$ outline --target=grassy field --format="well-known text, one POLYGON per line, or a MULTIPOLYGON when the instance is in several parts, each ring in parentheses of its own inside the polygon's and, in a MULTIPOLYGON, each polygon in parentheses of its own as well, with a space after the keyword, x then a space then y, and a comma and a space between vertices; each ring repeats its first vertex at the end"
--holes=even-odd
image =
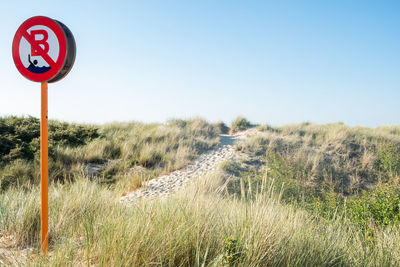
POLYGON ((381 127, 373 129, 360 127, 349 127, 339 123, 335 124, 318 125, 307 123, 296 125, 289 125, 275 128, 268 126, 259 127, 261 133, 237 146, 237 150, 251 154, 257 160, 264 162, 271 176, 278 178, 290 178, 318 191, 331 190, 347 196, 366 190, 372 189, 378 184, 390 182, 396 182, 400 174, 400 126, 381 127))
MULTIPOLYGON (((341 124, 316 125, 307 123, 282 127, 258 126, 260 133, 237 145, 236 149, 246 155, 242 161, 225 162, 215 174, 197 181, 179 193, 164 200, 139 201, 127 206, 118 202, 126 182, 125 173, 139 166, 154 175, 177 168, 217 142, 219 133, 223 127, 197 119, 189 121, 172 121, 162 125, 146 125, 137 123, 85 126, 96 130, 94 136, 87 136, 84 144, 55 146, 53 152, 61 157, 54 159, 71 168, 66 170, 73 178, 54 181, 50 186, 50 254, 45 259, 39 256, 38 240, 40 230, 39 189, 34 180, 28 183, 9 182, 0 193, 0 235, 11 236, 15 246, 35 248, 26 258, 13 259, 21 265, 44 266, 147 266, 151 265, 166 266, 400 266, 399 212, 400 194, 398 183, 400 164, 400 127, 364 128, 351 128, 341 124), (80 165, 110 161, 109 168, 117 168, 100 179, 89 178, 80 165), (152 155, 161 155, 155 163, 148 164, 138 160, 150 149, 152 155), (148 141, 148 145, 138 145, 134 138, 148 141), (190 153, 181 153, 180 146, 190 149, 190 153), (177 154, 186 155, 182 161, 177 154)), ((8 159, 3 162, 1 171, 20 175, 11 167, 17 160, 29 165, 36 159, 8 159)), ((246 123, 236 123, 246 128, 251 126, 246 123)))
MULTIPOLYGON (((183 192, 164 201, 139 202, 129 207, 120 204, 116 195, 106 187, 82 178, 72 183, 52 186, 50 192, 50 252, 47 258, 38 257, 36 249, 28 262, 18 262, 22 265, 29 264, 36 266, 76 266, 89 265, 112 266, 145 266, 149 265, 172 266, 359 266, 398 266, 400 254, 398 228, 392 227, 376 230, 373 239, 366 238, 360 229, 349 224, 345 224, 340 217, 328 222, 310 216, 306 211, 280 202, 271 183, 265 182, 265 188, 259 188, 253 199, 242 199, 224 195, 224 176, 218 173, 206 182, 194 185, 183 192)), ((34 244, 37 248, 39 232, 39 192, 36 188, 29 192, 12 189, 0 195, 0 203, 1 232, 15 235, 17 244, 25 246, 34 244)))
MULTIPOLYGON (((75 177, 87 174, 92 165, 100 170, 92 178, 102 183, 106 183, 127 191, 132 190, 140 186, 142 182, 183 167, 200 154, 214 146, 218 143, 222 124, 210 124, 201 119, 193 119, 191 120, 172 120, 164 124, 144 124, 136 122, 126 123, 113 123, 100 126, 69 124, 56 121, 49 121, 49 171, 53 181, 63 182, 75 179, 75 177)), ((39 184, 39 152, 40 148, 39 137, 39 120, 31 117, 25 118, 8 117, 0 119, 0 190, 4 190, 11 186, 30 188, 31 184, 39 184)))
POLYGON ((242 196, 242 187, 246 189, 258 187, 266 176, 269 181, 274 181, 276 190, 280 190, 280 201, 306 211, 312 216, 319 220, 329 221, 341 218, 343 225, 351 225, 362 231, 366 239, 373 240, 380 230, 392 227, 399 229, 400 221, 400 126, 379 127, 374 129, 359 127, 349 127, 339 123, 335 124, 318 125, 307 123, 295 125, 289 125, 281 127, 262 126, 258 127, 259 132, 236 146, 236 150, 248 156, 240 161, 226 162, 222 168, 231 176, 228 187, 233 194, 242 196))

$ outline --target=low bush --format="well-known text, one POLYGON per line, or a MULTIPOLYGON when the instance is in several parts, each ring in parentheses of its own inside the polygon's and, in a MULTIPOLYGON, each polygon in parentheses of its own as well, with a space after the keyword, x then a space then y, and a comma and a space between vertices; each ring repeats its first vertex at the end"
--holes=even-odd
POLYGON ((231 133, 234 133, 245 130, 251 127, 252 127, 251 123, 246 119, 243 117, 239 116, 232 122, 231 129, 231 133))
MULTIPOLYGON (((38 155, 40 148, 40 123, 39 119, 32 117, 0 117, 0 164, 5 164, 17 159, 32 160, 38 155)), ((56 146, 64 146, 75 147, 83 145, 99 136, 97 127, 89 125, 84 125, 72 124, 50 120, 49 123, 49 154, 52 155, 56 146)))
POLYGON ((378 152, 379 154, 379 163, 381 168, 385 171, 387 175, 396 176, 400 176, 400 143, 388 143, 381 146, 378 152))
POLYGON ((351 199, 347 204, 347 213, 353 221, 364 229, 392 225, 400 225, 400 188, 389 185, 381 186, 370 192, 364 192, 358 197, 351 199))

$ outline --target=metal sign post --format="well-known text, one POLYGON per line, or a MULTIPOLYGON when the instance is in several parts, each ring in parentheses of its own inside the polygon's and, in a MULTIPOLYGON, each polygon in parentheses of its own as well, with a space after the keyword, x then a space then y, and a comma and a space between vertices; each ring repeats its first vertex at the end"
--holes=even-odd
POLYGON ((37 16, 29 19, 22 23, 18 29, 13 39, 12 52, 14 62, 18 70, 23 76, 32 81, 41 82, 41 112, 40 129, 41 193, 41 248, 44 255, 48 252, 48 192, 48 83, 59 81, 67 75, 74 64, 76 52, 76 47, 74 38, 70 30, 62 23, 47 17, 37 16))
POLYGON ((40 146, 41 180, 41 185, 40 189, 41 193, 41 248, 43 253, 46 254, 48 250, 48 82, 41 82, 41 110, 40 133, 40 146))

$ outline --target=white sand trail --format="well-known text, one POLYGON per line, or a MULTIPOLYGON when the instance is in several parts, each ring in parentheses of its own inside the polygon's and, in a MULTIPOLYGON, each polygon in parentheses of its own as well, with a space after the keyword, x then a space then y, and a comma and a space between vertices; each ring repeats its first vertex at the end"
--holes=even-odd
POLYGON ((135 200, 143 198, 150 199, 165 197, 183 187, 186 183, 194 178, 204 176, 213 171, 217 168, 219 164, 227 160, 231 159, 235 156, 234 145, 237 140, 244 138, 246 131, 238 134, 230 136, 231 135, 221 135, 219 144, 217 147, 202 155, 191 164, 181 169, 151 180, 146 183, 144 187, 132 192, 121 198, 121 202, 131 202, 135 200))

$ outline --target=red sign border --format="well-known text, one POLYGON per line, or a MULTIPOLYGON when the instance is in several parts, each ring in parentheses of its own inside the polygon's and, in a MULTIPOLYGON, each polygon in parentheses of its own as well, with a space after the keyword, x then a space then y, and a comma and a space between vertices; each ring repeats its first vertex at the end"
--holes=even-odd
POLYGON ((32 81, 39 82, 48 81, 57 76, 62 69, 66 61, 67 57, 68 46, 66 34, 58 23, 52 19, 44 16, 36 16, 28 19, 20 25, 15 35, 13 40, 12 51, 14 62, 18 70, 23 76, 32 81), (26 33, 28 29, 37 25, 42 25, 47 27, 51 29, 55 34, 58 40, 59 46, 59 53, 55 66, 51 66, 50 70, 44 73, 38 74, 30 72, 22 63, 19 53, 19 45, 24 33, 26 33))

